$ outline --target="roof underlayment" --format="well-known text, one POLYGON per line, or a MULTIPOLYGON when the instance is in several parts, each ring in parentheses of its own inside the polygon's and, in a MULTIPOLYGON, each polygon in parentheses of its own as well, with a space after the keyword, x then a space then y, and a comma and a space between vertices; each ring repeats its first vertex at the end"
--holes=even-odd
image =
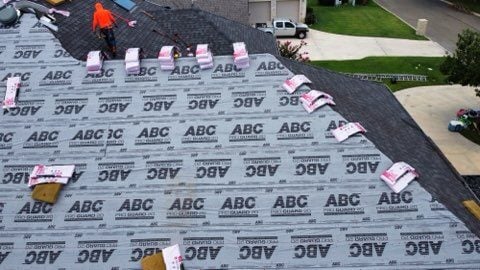
POLYGON ((3 88, 8 76, 21 76, 22 84, 18 100, 19 107, 1 116, 1 168, 3 175, 0 192, 0 269, 140 269, 140 258, 172 244, 180 244, 187 269, 313 269, 326 267, 371 269, 476 268, 480 265, 479 240, 459 219, 438 202, 415 181, 403 193, 395 194, 378 178, 380 173, 398 160, 391 160, 364 136, 355 136, 340 145, 329 132, 346 119, 327 106, 309 115, 298 104, 298 95, 310 89, 304 86, 291 96, 281 88, 282 82, 293 74, 270 54, 251 55, 251 67, 245 70, 235 70, 230 56, 215 56, 215 68, 199 71, 194 58, 179 58, 175 72, 161 72, 155 59, 143 60, 141 76, 126 76, 122 60, 106 61, 102 75, 86 75, 85 63, 72 59, 47 30, 39 25, 34 17, 25 15, 17 27, 0 29, 0 76, 3 88), (32 201, 26 181, 35 164, 76 164, 76 176, 63 189, 59 199, 54 206, 32 201))

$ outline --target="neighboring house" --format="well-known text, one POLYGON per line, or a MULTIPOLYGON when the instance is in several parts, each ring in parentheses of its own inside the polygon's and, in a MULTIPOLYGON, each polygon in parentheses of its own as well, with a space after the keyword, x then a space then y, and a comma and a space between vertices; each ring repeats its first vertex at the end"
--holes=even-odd
POLYGON ((0 174, 0 269, 140 269, 140 259, 170 245, 180 244, 186 269, 285 269, 292 270, 330 268, 341 269, 478 269, 480 224, 460 203, 475 196, 464 185, 464 181, 386 87, 381 84, 363 81, 280 57, 276 52, 274 37, 253 28, 198 9, 161 10, 142 0, 131 14, 121 10, 110 1, 102 1, 105 7, 138 23, 134 29, 121 22, 115 31, 120 55, 127 47, 142 46, 149 59, 142 60, 140 74, 127 76, 123 59, 105 62, 101 74, 87 74, 83 60, 88 52, 106 46, 91 31, 90 19, 92 6, 90 1, 71 1, 61 7, 73 12, 69 18, 58 18, 57 40, 31 15, 24 15, 20 24, 0 28, 0 77, 2 90, 8 77, 21 76, 17 108, 2 113, 0 123, 0 174), (76 164, 76 172, 54 205, 32 201, 26 181, 35 164, 76 164), (194 56, 177 59, 174 71, 161 71, 156 56, 161 46, 193 44, 209 43, 214 55, 214 68, 201 71, 194 56), (420 176, 399 194, 393 193, 378 175, 397 161, 404 161, 415 167, 420 176), (336 104, 308 115, 300 104, 299 96, 313 88, 332 94, 336 104), (360 122, 368 132, 338 144, 331 131, 345 122, 360 122), (250 54, 250 67, 242 70, 233 65, 232 42, 244 41, 250 54), (313 83, 290 94, 281 87, 282 83, 294 74, 305 74, 313 83), (155 20, 145 16, 142 9, 152 14, 155 20))
POLYGON ((304 22, 306 14, 307 0, 249 0, 248 8, 249 12, 249 22, 252 26, 258 23, 270 22, 273 18, 282 18, 291 19, 298 22, 304 22))

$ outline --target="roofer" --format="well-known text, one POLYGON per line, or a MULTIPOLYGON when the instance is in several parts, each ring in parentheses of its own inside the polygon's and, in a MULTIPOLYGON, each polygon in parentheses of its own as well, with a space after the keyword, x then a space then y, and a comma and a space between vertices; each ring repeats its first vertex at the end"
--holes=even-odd
POLYGON ((115 24, 115 19, 110 11, 106 9, 104 9, 101 3, 95 3, 95 11, 93 15, 93 23, 92 27, 94 32, 96 31, 97 25, 100 30, 101 35, 103 36, 106 42, 114 57, 116 57, 116 43, 113 30, 113 26, 117 27, 116 22, 115 24))

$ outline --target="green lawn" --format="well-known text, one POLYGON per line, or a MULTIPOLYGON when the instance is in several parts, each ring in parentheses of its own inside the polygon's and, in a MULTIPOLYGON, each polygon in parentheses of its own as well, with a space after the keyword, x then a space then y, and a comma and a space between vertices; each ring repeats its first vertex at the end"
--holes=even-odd
POLYGON ((339 7, 327 6, 319 6, 317 0, 308 0, 308 6, 312 7, 317 18, 317 22, 309 27, 326 32, 349 35, 399 38, 421 40, 425 40, 424 36, 417 36, 414 29, 410 27, 393 15, 386 11, 371 0, 364 6, 358 5, 354 7, 350 5, 343 5, 339 7))
POLYGON ((399 82, 392 84, 389 79, 383 82, 393 91, 419 86, 445 84, 446 78, 439 70, 440 65, 444 59, 443 57, 368 57, 360 60, 334 61, 315 61, 309 62, 313 65, 326 68, 335 71, 353 73, 386 73, 428 75, 428 82, 399 82))

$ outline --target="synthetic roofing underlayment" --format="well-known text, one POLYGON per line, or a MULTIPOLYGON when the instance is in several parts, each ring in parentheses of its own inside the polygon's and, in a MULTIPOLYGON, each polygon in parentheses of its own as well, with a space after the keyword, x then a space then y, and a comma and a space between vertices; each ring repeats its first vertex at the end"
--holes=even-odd
POLYGON ((214 69, 199 71, 194 58, 181 58, 173 72, 161 72, 156 59, 143 60, 141 75, 126 77, 122 60, 107 61, 101 75, 86 75, 85 63, 72 59, 47 30, 38 24, 34 17, 25 15, 20 25, 0 29, 0 77, 4 88, 7 77, 15 75, 22 79, 18 100, 19 107, 3 114, 0 121, 2 179, 0 193, 0 269, 139 269, 141 258, 169 245, 180 243, 186 269, 311 269, 327 267, 372 269, 453 268, 475 269, 480 266, 479 239, 414 180, 401 194, 393 194, 379 178, 380 173, 399 160, 390 160, 363 136, 354 136, 340 145, 329 132, 345 120, 328 106, 308 115, 298 103, 299 94, 309 90, 305 85, 292 96, 280 87, 282 82, 293 74, 274 57, 267 54, 251 55, 251 67, 245 70, 234 70, 231 56, 216 56, 214 69), (76 164, 76 175, 63 189, 55 206, 33 201, 26 181, 35 164, 76 164))

